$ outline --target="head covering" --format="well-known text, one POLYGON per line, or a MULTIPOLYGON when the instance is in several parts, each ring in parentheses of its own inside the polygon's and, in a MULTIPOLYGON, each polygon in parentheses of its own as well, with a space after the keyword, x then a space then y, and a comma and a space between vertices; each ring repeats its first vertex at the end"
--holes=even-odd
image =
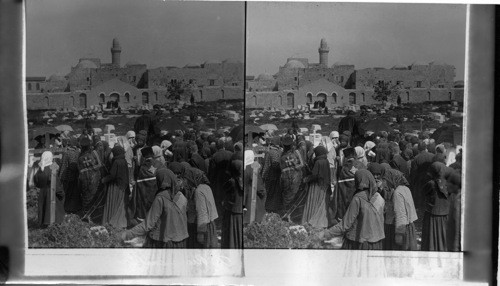
POLYGON ((45 167, 52 165, 53 161, 53 156, 52 152, 48 151, 44 151, 46 152, 43 152, 40 160, 40 167, 41 171, 44 171, 45 167))
POLYGON ((373 162, 368 165, 368 171, 372 173, 374 175, 380 175, 381 177, 384 176, 385 172, 385 171, 384 167, 377 163, 373 162))
POLYGON ((444 178, 448 175, 447 171, 448 172, 447 168, 445 164, 441 162, 433 162, 429 168, 429 173, 430 175, 433 179, 444 178))
POLYGON ((353 149, 355 149, 356 157, 358 159, 366 158, 365 157, 365 149, 364 151, 363 147, 357 146, 353 149))
POLYGON ((242 175, 243 171, 243 161, 239 160, 234 160, 230 162, 229 169, 230 173, 232 177, 238 177, 242 175))
POLYGON ((435 149, 436 154, 439 153, 445 153, 445 146, 442 144, 440 144, 436 146, 435 149))
POLYGON ((331 139, 335 138, 339 138, 339 134, 340 135, 338 131, 332 131, 329 136, 331 139))
POLYGON ((177 179, 175 175, 171 170, 165 168, 161 168, 157 170, 156 174, 156 178, 157 184, 159 191, 162 190, 171 189, 174 194, 177 192, 177 179))
POLYGON ((130 148, 130 144, 126 136, 119 136, 117 139, 117 141, 118 145, 119 145, 125 149, 123 150, 126 150, 130 148))
POLYGON ((404 158, 407 162, 408 161, 412 159, 413 159, 413 153, 412 149, 408 149, 408 148, 404 150, 402 154, 403 160, 404 158))
POLYGON ((399 186, 409 186, 409 184, 403 173, 398 170, 392 169, 390 169, 385 171, 384 178, 385 182, 386 182, 388 187, 394 189, 398 187, 399 186))
POLYGON ((144 158, 150 158, 154 157, 154 153, 152 148, 148 146, 148 147, 143 148, 141 149, 141 153, 144 158))
POLYGON ((363 169, 359 169, 355 174, 354 176, 355 182, 355 187, 357 191, 359 191, 366 190, 368 194, 368 199, 370 200, 375 193, 377 192, 377 189, 376 182, 372 174, 367 170, 363 169))
POLYGON ((237 151, 241 151, 243 150, 243 146, 242 142, 238 141, 240 142, 236 142, 234 145, 234 150, 237 151))
POLYGON ((133 131, 128 131, 126 134, 126 138, 128 139, 135 138, 136 136, 135 132, 133 131))
POLYGON ((320 145, 315 148, 314 149, 314 153, 316 157, 322 156, 323 155, 327 155, 328 153, 327 149, 323 146, 320 145))
POLYGON ((147 135, 147 131, 145 130, 141 130, 136 136, 136 140, 139 140, 146 141, 147 135))
POLYGON ((365 153, 369 151, 374 147, 375 147, 375 143, 371 141, 367 141, 366 143, 365 141, 364 147, 363 147, 365 151, 365 153))
POLYGON ((356 158, 356 153, 355 148, 347 148, 343 150, 344 156, 345 159, 352 158, 356 158))
POLYGON ((172 143, 171 142, 167 140, 163 140, 161 143, 160 147, 164 150, 170 148, 168 147, 172 146, 172 143))
POLYGON ((174 174, 178 174, 183 175, 185 171, 185 166, 178 162, 171 162, 168 167, 174 174))
POLYGON ((151 147, 152 150, 154 155, 154 158, 158 158, 163 156, 163 152, 161 148, 161 147, 154 145, 156 146, 151 147))
POLYGON ((349 136, 343 133, 344 134, 340 134, 339 139, 340 142, 344 141, 345 142, 349 142, 349 136))
POLYGON ((121 146, 119 144, 115 144, 113 148, 112 149, 113 158, 116 158, 117 156, 125 154, 125 149, 121 146))
POLYGON ((80 141, 80 145, 82 148, 85 147, 89 147, 91 144, 91 142, 89 138, 87 137, 83 137, 80 141))
POLYGON ((252 164, 253 163, 255 159, 255 155, 253 151, 251 150, 245 150, 244 155, 244 163, 245 167, 252 164))
POLYGON ((282 140, 282 144, 285 146, 291 146, 293 143, 293 138, 290 136, 284 136, 282 140))

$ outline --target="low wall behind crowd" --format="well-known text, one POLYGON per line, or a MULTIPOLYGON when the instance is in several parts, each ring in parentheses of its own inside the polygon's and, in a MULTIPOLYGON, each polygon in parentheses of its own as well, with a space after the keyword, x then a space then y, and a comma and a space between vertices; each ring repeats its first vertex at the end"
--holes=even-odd
MULTIPOLYGON (((306 90, 289 90, 260 92, 252 91, 247 91, 245 97, 246 108, 269 108, 269 107, 290 109, 294 108, 318 101, 326 100, 326 106, 329 108, 343 107, 351 104, 364 105, 369 105, 381 103, 373 98, 374 90, 360 90, 338 89, 329 91, 321 90, 316 90, 312 91, 306 90)), ((463 102, 464 98, 464 88, 442 89, 437 88, 435 89, 413 89, 400 92, 401 102, 406 103, 437 102, 454 101, 463 102)))

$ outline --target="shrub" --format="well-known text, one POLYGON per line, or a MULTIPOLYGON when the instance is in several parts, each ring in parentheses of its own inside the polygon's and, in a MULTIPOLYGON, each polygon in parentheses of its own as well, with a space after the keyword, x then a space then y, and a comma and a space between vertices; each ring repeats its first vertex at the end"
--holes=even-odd
POLYGON ((91 228, 97 225, 87 223, 82 221, 79 216, 72 214, 65 216, 63 223, 59 224, 53 224, 46 228, 30 230, 28 237, 29 247, 36 248, 104 248, 125 247, 126 245, 122 243, 118 235, 121 230, 108 225, 104 226, 107 231, 91 230, 91 228))
POLYGON ((321 231, 321 229, 317 229, 307 224, 302 227, 306 230, 304 231, 294 231, 293 229, 294 223, 283 221, 280 216, 274 213, 267 213, 260 223, 254 222, 244 227, 244 248, 269 248, 286 249, 309 248, 331 248, 316 237, 316 234, 321 231))

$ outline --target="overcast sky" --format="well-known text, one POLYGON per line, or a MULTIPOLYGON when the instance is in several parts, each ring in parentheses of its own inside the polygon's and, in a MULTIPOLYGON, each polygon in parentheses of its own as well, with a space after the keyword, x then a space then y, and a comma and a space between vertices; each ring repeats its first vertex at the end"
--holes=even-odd
POLYGON ((227 58, 235 58, 243 62, 244 56, 244 2, 169 2, 154 0, 28 0, 26 16, 27 22, 26 41, 27 65, 26 76, 49 76, 53 74, 67 74, 71 67, 77 64, 79 58, 89 56, 99 57, 103 63, 111 62, 110 48, 114 37, 118 38, 122 47, 121 58, 122 65, 132 60, 147 64, 149 68, 171 65, 181 67, 189 63, 201 63, 210 59, 223 60, 227 58))
POLYGON ((339 3, 275 3, 249 2, 247 8, 247 74, 256 76, 261 73, 276 73, 279 67, 284 65, 288 57, 305 57, 314 63, 319 62, 318 49, 321 38, 325 38, 330 48, 329 57, 329 66, 338 61, 354 64, 356 69, 371 67, 384 67, 389 68, 395 65, 409 65, 415 61, 427 63, 435 60, 454 65, 456 69, 456 81, 464 78, 465 50, 466 5, 407 4, 339 3))

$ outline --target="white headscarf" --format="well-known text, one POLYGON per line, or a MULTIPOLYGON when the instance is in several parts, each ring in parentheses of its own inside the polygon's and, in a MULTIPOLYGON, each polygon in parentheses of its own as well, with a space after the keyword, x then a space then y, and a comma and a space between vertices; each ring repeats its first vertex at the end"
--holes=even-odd
POLYGON ((134 138, 136 137, 136 135, 134 131, 128 131, 126 134, 127 139, 134 138))
POLYGON ((40 164, 41 171, 44 171, 45 167, 52 165, 53 161, 53 154, 49 151, 44 151, 41 157, 40 164))
POLYGON ((172 147, 172 143, 171 142, 167 140, 163 140, 161 143, 160 147, 164 150, 168 149, 171 145, 172 147))
POLYGON ((244 155, 244 160, 245 167, 254 163, 255 157, 255 155, 253 151, 251 150, 245 150, 244 155))

